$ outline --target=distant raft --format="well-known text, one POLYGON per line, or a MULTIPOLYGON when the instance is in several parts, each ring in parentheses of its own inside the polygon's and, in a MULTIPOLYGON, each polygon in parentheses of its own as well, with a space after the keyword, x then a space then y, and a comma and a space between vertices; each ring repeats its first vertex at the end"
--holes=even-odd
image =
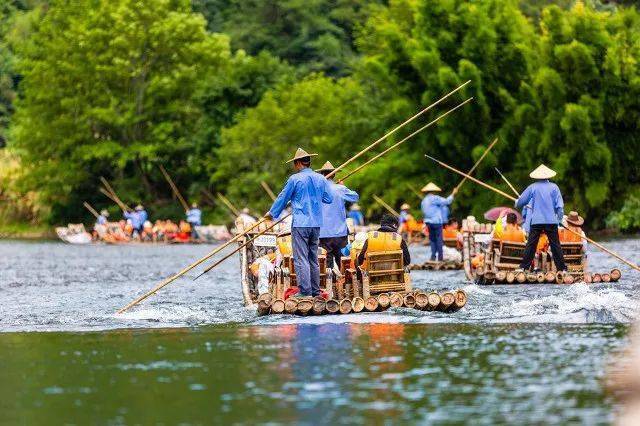
POLYGON ((341 315, 365 312, 380 312, 392 308, 398 308, 403 307, 423 311, 432 311, 448 313, 457 312, 467 304, 467 295, 462 289, 439 293, 419 290, 405 293, 395 292, 372 295, 365 299, 361 297, 347 298, 339 300, 335 299, 324 300, 309 297, 301 298, 291 297, 285 300, 279 299, 274 299, 270 293, 261 294, 258 298, 257 309, 258 315, 272 315, 285 314, 302 316, 317 315, 341 315))

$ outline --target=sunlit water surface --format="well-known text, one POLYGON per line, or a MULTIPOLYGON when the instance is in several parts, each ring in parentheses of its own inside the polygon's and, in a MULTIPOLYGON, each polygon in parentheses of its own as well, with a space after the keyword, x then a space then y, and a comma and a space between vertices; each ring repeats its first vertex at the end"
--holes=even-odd
MULTIPOLYGON (((600 382, 609 353, 624 344, 627 324, 635 318, 640 282, 636 273, 599 253, 592 252, 589 261, 595 271, 620 267, 624 278, 616 284, 557 286, 550 285, 477 287, 466 282, 461 271, 411 273, 415 287, 430 289, 465 288, 470 299, 466 308, 452 315, 400 309, 380 313, 302 318, 283 316, 257 317, 253 310, 242 308, 237 259, 231 259, 195 283, 190 279, 195 273, 174 283, 123 316, 114 311, 209 250, 212 246, 73 246, 56 243, 32 243, 5 241, 0 242, 0 332, 0 364, 0 423, 42 424, 54 419, 56 423, 123 423, 298 422, 392 423, 400 420, 419 423, 453 423, 472 420, 477 423, 607 423, 613 419, 611 401, 603 394, 600 382)), ((632 260, 640 248, 640 240, 616 240, 606 244, 632 260)), ((424 247, 411 250, 416 259, 427 257, 424 247)))

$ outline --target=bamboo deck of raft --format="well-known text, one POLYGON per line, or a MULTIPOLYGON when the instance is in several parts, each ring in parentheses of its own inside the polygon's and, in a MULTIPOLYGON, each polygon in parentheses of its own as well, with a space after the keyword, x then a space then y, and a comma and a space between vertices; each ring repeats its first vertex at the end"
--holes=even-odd
POLYGON ((542 273, 544 272, 532 273, 508 271, 499 271, 495 273, 485 273, 481 275, 477 275, 477 278, 481 278, 484 284, 572 284, 576 282, 595 283, 600 283, 617 282, 622 276, 620 269, 613 269, 610 272, 602 273, 564 274, 552 272, 542 273))
POLYGON ((403 307, 425 311, 435 311, 449 313, 455 312, 463 308, 467 302, 467 294, 462 290, 447 291, 440 294, 436 292, 427 292, 418 290, 407 293, 383 293, 364 299, 360 297, 338 300, 334 299, 324 300, 308 297, 303 298, 273 299, 269 293, 261 294, 258 299, 257 309, 258 315, 272 315, 285 314, 305 316, 312 315, 318 315, 345 314, 365 312, 377 312, 384 311, 390 308, 398 308, 403 307))
POLYGON ((410 270, 463 270, 463 263, 454 261, 432 261, 430 260, 420 264, 411 264, 409 267, 410 270))

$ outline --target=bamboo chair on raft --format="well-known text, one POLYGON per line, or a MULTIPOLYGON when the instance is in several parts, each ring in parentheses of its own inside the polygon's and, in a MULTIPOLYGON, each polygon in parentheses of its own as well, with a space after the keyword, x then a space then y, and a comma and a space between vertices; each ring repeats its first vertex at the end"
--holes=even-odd
POLYGON ((412 288, 409 272, 407 272, 404 264, 402 250, 390 251, 373 252, 365 254, 365 260, 366 268, 357 267, 351 269, 351 258, 342 258, 341 270, 344 278, 344 289, 337 283, 337 292, 344 291, 345 297, 361 297, 366 299, 372 295, 395 292, 402 293, 410 292, 412 288))

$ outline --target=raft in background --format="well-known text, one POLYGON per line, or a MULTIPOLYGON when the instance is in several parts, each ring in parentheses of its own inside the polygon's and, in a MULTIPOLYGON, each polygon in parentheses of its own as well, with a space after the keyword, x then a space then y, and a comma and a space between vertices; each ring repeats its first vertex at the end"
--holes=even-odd
POLYGON ((291 297, 285 300, 278 298, 274 299, 270 293, 263 293, 258 298, 257 311, 258 315, 273 315, 286 314, 303 316, 316 315, 347 314, 365 312, 380 312, 392 308, 404 307, 424 311, 434 311, 448 313, 457 312, 467 304, 467 295, 463 290, 448 291, 440 294, 434 291, 428 292, 420 290, 406 293, 392 292, 369 296, 365 299, 361 297, 338 299, 321 300, 317 298, 308 297, 300 298, 291 297))
POLYGON ((409 270, 432 270, 436 271, 443 270, 459 270, 463 269, 463 262, 451 261, 433 261, 429 260, 419 264, 413 264, 409 265, 409 270))

